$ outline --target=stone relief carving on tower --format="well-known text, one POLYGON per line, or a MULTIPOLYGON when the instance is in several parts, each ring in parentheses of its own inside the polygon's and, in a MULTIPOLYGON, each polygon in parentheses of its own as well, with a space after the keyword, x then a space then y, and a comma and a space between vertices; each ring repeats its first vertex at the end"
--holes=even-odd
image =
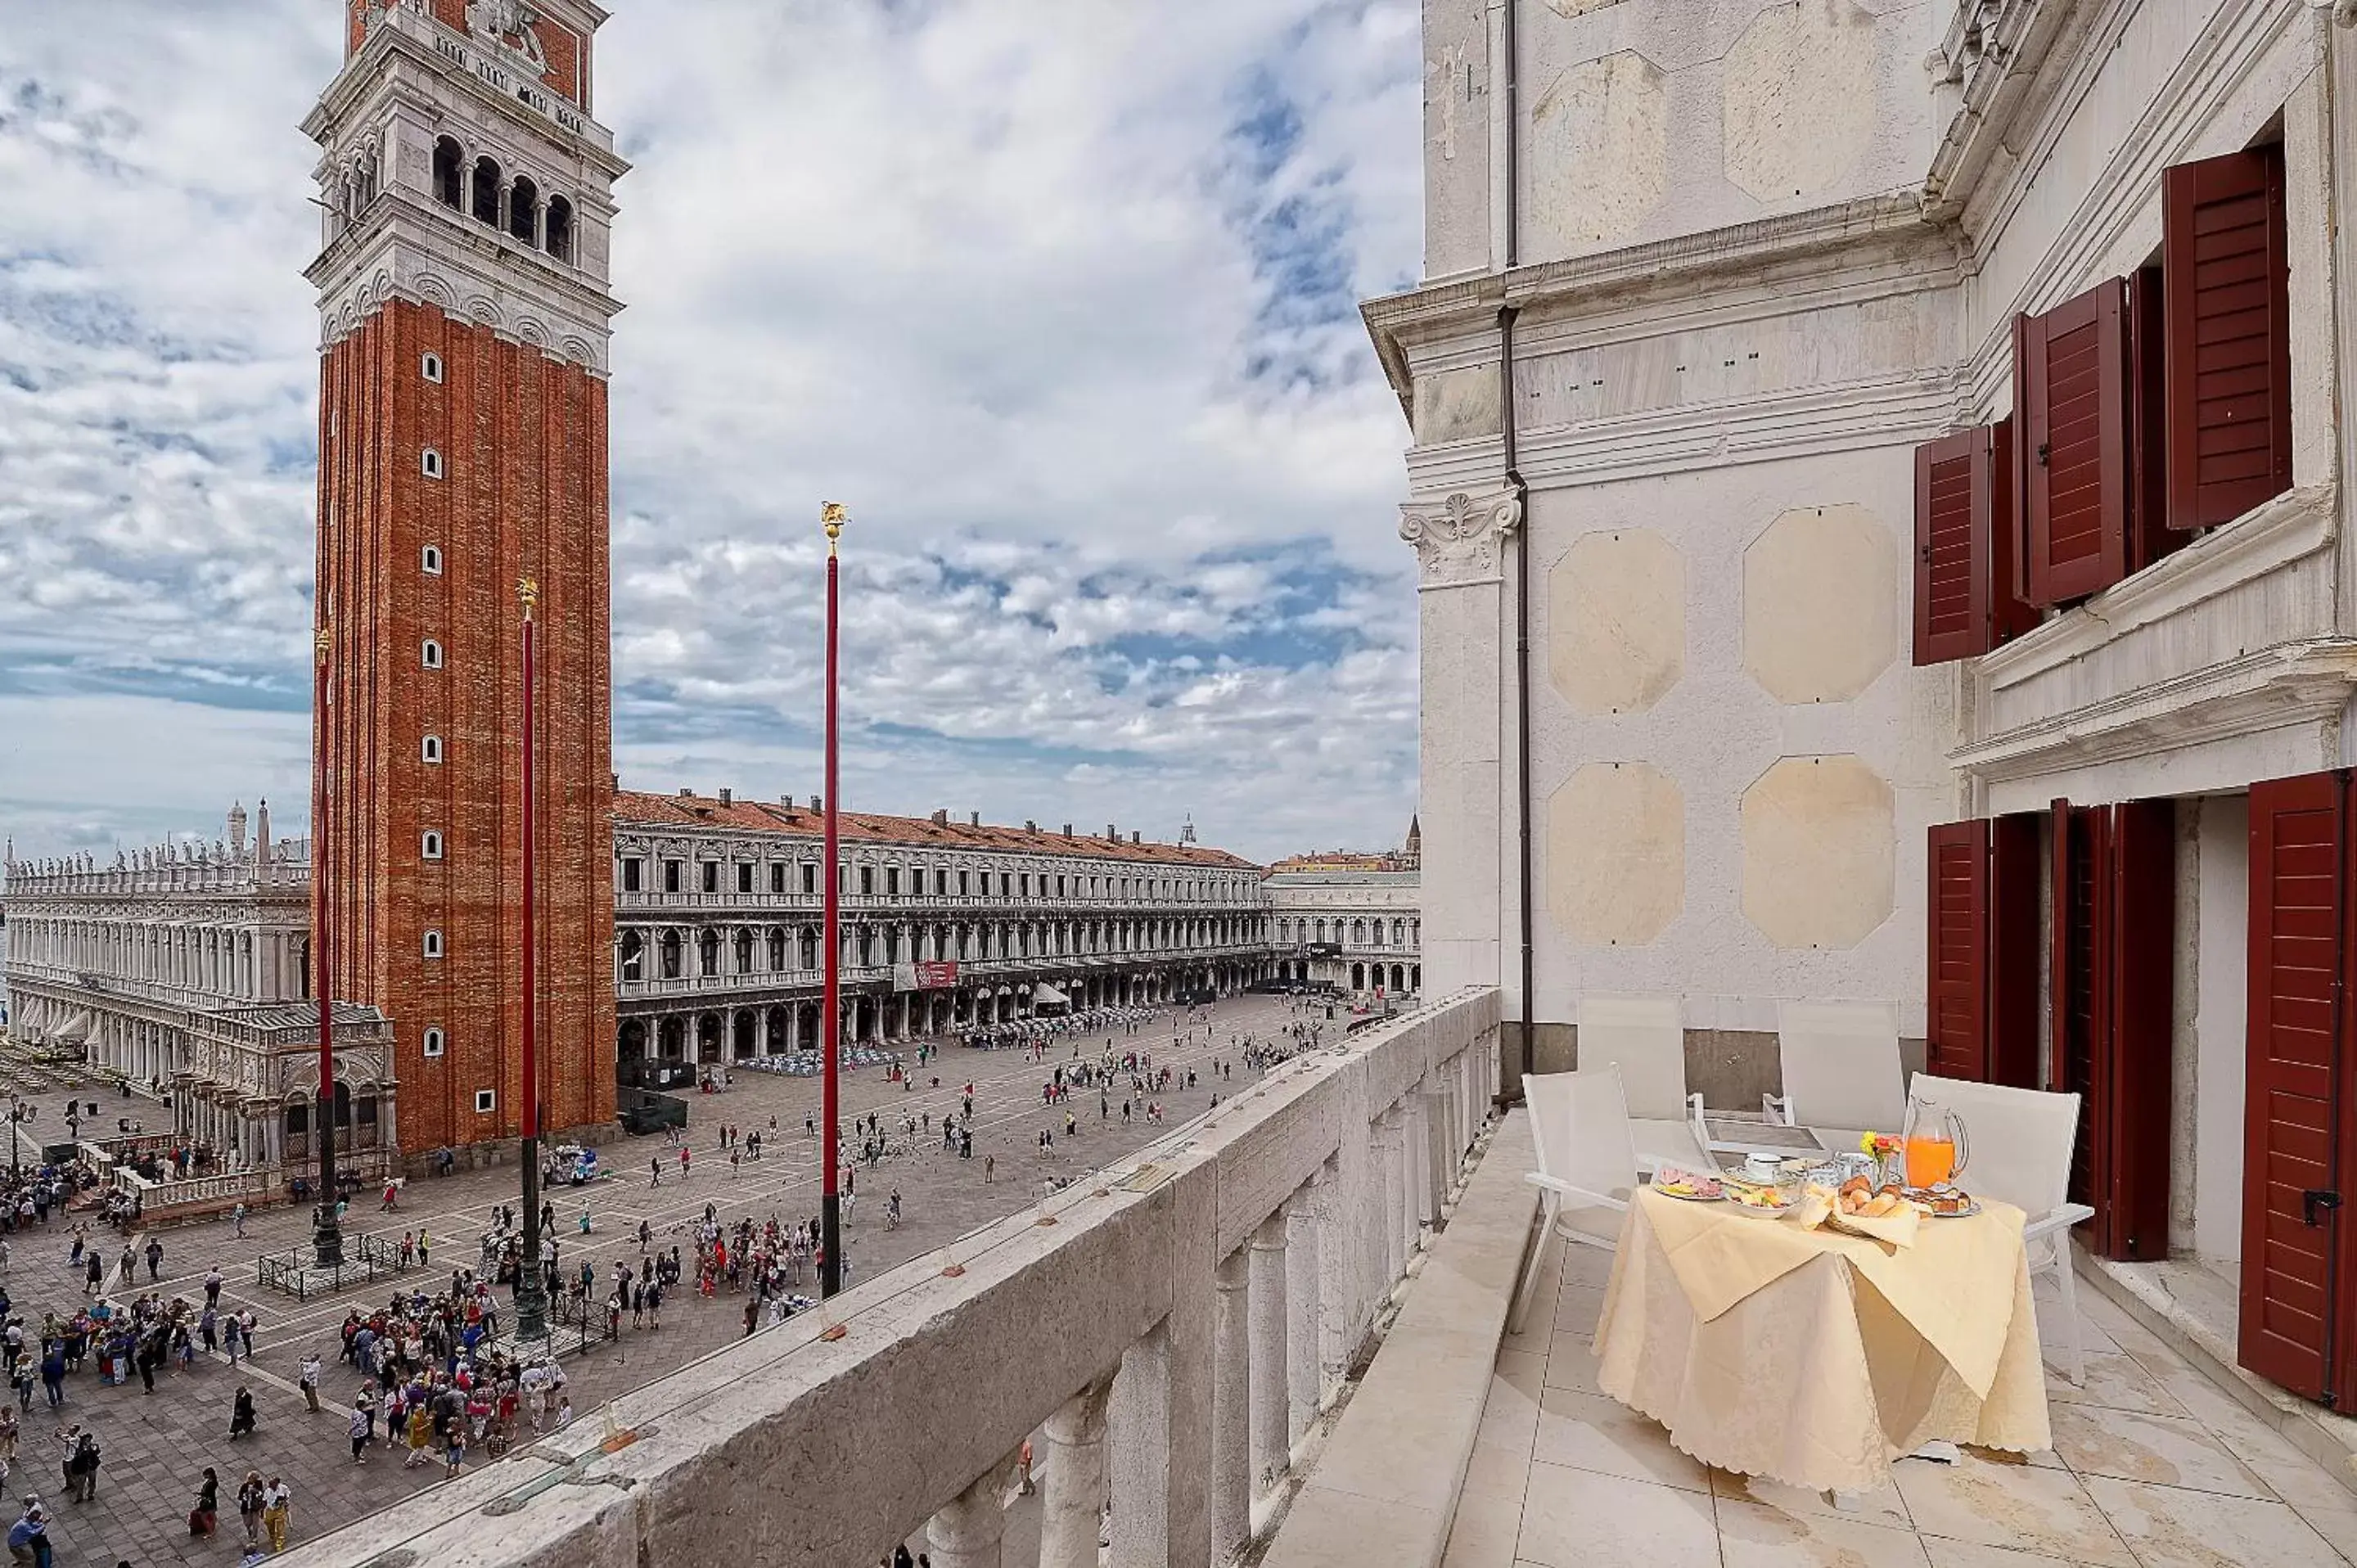
POLYGON ((548 61, 533 27, 539 18, 533 7, 522 0, 468 0, 468 22, 470 33, 516 57, 536 80, 547 72, 548 61))
POLYGON ((1521 524, 1522 502, 1511 489, 1502 488, 1476 496, 1461 491, 1450 494, 1438 507, 1413 504, 1403 507, 1399 536, 1416 550, 1425 585, 1453 585, 1497 579, 1501 574, 1501 542, 1521 524))

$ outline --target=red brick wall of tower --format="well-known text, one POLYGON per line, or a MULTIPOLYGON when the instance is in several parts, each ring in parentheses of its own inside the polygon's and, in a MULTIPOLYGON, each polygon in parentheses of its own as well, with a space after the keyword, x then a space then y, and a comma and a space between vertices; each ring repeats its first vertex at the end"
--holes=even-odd
POLYGON ((381 1006, 395 1022, 400 1145, 408 1154, 518 1134, 521 1116, 521 576, 538 582, 538 1041, 545 1130, 610 1122, 615 1112, 607 398, 603 381, 432 307, 392 301, 323 356, 318 579, 329 622, 331 790, 328 811, 334 995, 381 1006), (422 1054, 427 1027, 444 1030, 446 1055, 422 1054), (423 858, 426 832, 444 834, 443 859, 423 858), (426 930, 443 933, 444 957, 424 957, 426 930), (443 456, 444 478, 422 471, 425 448, 443 456), (444 761, 423 761, 426 736, 441 737, 444 761), (425 379, 426 353, 440 356, 443 381, 425 379), (497 1090, 493 1112, 475 1112, 479 1089, 497 1090), (442 649, 442 669, 424 666, 427 639, 442 649), (440 575, 423 570, 426 547, 440 551, 440 575))

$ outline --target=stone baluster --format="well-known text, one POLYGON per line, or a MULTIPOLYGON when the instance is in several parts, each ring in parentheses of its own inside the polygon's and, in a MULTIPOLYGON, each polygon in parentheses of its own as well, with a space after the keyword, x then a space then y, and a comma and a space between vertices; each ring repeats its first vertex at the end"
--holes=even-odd
POLYGON ((1213 1561, 1223 1561, 1246 1543, 1251 1530, 1252 1455, 1248 1412, 1251 1338, 1248 1314, 1249 1246, 1232 1252, 1217 1266, 1212 1354, 1212 1437, 1211 1457, 1211 1510, 1213 1561))
POLYGON ((1068 1400, 1044 1423, 1048 1460, 1043 1487, 1039 1568, 1098 1568, 1101 1509, 1106 1490, 1106 1440, 1112 1379, 1101 1380, 1068 1400))
POLYGON ((1388 1294, 1405 1273, 1407 1255, 1405 1241, 1408 1211, 1405 1162, 1405 1115, 1396 1102, 1382 1113, 1377 1176, 1381 1184, 1383 1219, 1384 1294, 1388 1294))
POLYGON ((933 1568, 1002 1568, 1001 1544, 1006 1524, 1004 1499, 1007 1478, 1017 1461, 1014 1455, 991 1467, 932 1516, 926 1530, 933 1568))
POLYGON ((1312 1177, 1311 1197, 1320 1239, 1317 1261, 1320 1320, 1317 1359, 1318 1369, 1318 1406, 1321 1409, 1337 1396, 1344 1381, 1360 1325, 1357 1314, 1358 1294, 1351 1288, 1356 1253, 1353 1244, 1355 1214, 1345 1200, 1339 1152, 1312 1177))
POLYGON ((1426 1130, 1425 1155, 1426 1188, 1425 1193, 1426 1212, 1430 1220, 1437 1227, 1448 1192, 1451 1161, 1448 1126, 1451 1097, 1446 1087, 1432 1085, 1421 1095, 1426 1130))
POLYGON ((1287 1205, 1282 1205, 1254 1230, 1249 1246, 1249 1431, 1252 1476, 1256 1494, 1271 1490, 1289 1467, 1287 1349, 1289 1337, 1287 1243, 1287 1205))
POLYGON ((1321 1243, 1323 1169, 1297 1189, 1286 1207, 1286 1332, 1287 1445, 1296 1446, 1315 1420, 1320 1407, 1322 1247, 1321 1243))

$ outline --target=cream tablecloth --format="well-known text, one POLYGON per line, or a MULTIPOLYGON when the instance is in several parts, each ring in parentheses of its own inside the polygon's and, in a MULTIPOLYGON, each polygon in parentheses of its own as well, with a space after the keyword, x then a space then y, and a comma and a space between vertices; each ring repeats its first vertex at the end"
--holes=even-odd
POLYGON ((1737 1215, 1725 1205, 1689 1205, 1641 1189, 1625 1221, 1594 1345, 1602 1391, 1663 1424, 1675 1446, 1709 1465, 1817 1489, 1869 1490, 1885 1484, 1891 1460, 1939 1438, 2026 1452, 2051 1446, 2020 1211, 1993 1201, 1975 1218, 1924 1222, 1915 1247, 1905 1248, 1737 1215))

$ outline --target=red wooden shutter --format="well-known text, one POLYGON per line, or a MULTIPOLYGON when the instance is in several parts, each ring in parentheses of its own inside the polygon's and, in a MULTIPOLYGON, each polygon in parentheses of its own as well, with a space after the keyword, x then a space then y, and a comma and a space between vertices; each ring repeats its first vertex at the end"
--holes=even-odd
POLYGON ((2107 999, 2099 969, 2103 957, 2098 905, 2101 839, 2095 811, 2056 800, 2050 812, 2052 882, 2048 1088, 2083 1096, 2070 1186, 2072 1200, 2093 1204, 2095 1192, 2094 1045, 2103 1033, 2103 1014, 2107 999))
POLYGON ((2107 807, 2104 939, 2108 1029, 2100 1046, 2095 1073, 2097 1169, 2102 1176, 2095 1244, 2102 1254, 2120 1261, 2158 1261, 2167 1258, 2171 1117, 2175 859, 2174 801, 2149 799, 2107 807))
POLYGON ((2020 427, 2026 556, 2023 596, 2035 605, 2051 606, 2093 595, 2126 575, 2128 480, 2123 280, 2112 279, 2040 316, 2016 318, 2016 398, 2020 427))
POLYGON ((1975 602, 1975 467, 1986 446, 1985 429, 1970 429, 1916 447, 1916 560, 1914 602, 1914 663, 1921 667, 1986 652, 1975 602))
POLYGON ((2244 1203, 2238 1359, 2243 1366, 2305 1397, 2321 1398, 2330 1378, 2338 1210, 2305 1203, 2309 1192, 2337 1191, 2333 1120, 2341 1044, 2344 923, 2348 915, 2347 813, 2343 781, 2331 774, 2255 783, 2250 793, 2249 907, 2244 1203))
POLYGON ((1989 823, 1984 820, 1931 826, 1929 832, 1928 1058, 1933 1074, 1978 1081, 1987 1076, 1986 998, 1987 989, 1989 823))
POLYGON ((2015 576, 2016 545, 2012 489, 2012 424, 2009 420, 1965 430, 1916 448, 1916 535, 1914 663, 1920 666, 1985 654, 2038 623, 2038 610, 2019 600, 2015 576))
POLYGON ((2164 285, 2161 268, 2147 265, 2129 276, 2126 328, 2129 455, 2130 458, 2127 570, 2136 572, 2192 542, 2185 533, 2170 528, 2168 512, 2167 361, 2164 350, 2164 285))
POLYGON ((2284 175, 2280 148, 2268 146, 2172 167, 2164 172, 2164 255, 2168 373, 2167 438, 2170 527, 2190 530, 2224 523, 2291 487, 2289 338, 2284 175))
POLYGON ((2040 834, 2044 819, 2034 813, 2002 816, 1992 824, 1988 880, 1987 988, 1985 1007, 1988 1081, 2021 1088, 2038 1087, 2040 1004, 2040 834))

